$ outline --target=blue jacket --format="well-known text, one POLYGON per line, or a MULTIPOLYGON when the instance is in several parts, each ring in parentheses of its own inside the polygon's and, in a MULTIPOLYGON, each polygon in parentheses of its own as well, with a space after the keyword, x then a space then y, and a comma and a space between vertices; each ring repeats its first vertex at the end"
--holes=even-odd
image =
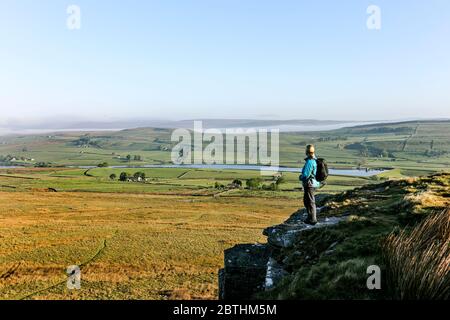
POLYGON ((305 164, 303 167, 302 172, 299 178, 304 184, 307 183, 309 178, 312 178, 312 183, 313 187, 318 187, 320 184, 316 181, 315 177, 317 172, 317 165, 316 158, 311 158, 307 157, 306 159, 305 157, 305 164))

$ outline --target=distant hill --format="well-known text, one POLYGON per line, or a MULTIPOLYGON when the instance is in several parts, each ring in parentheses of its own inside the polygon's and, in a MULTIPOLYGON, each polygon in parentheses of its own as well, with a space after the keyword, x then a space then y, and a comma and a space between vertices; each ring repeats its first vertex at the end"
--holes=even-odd
POLYGON ((137 119, 110 121, 81 121, 66 119, 52 119, 33 123, 21 122, 10 122, 6 125, 0 126, 0 134, 15 132, 22 133, 32 133, 58 131, 81 131, 112 130, 118 130, 134 128, 193 128, 193 121, 202 121, 204 128, 228 128, 243 127, 284 126, 288 125, 301 126, 336 125, 340 124, 361 123, 353 121, 319 120, 310 119, 276 120, 240 119, 200 119, 181 120, 177 121, 167 120, 137 119))
MULTIPOLYGON (((305 130, 299 131, 280 132, 280 165, 298 167, 302 164, 305 145, 311 143, 315 144, 320 156, 326 158, 331 168, 396 168, 396 174, 408 176, 431 173, 450 166, 450 121, 440 120, 432 120, 389 123, 382 123, 353 126, 331 130, 314 131, 300 125, 305 130)), ((12 159, 34 159, 35 163, 44 162, 53 165, 95 165, 105 162, 111 165, 137 165, 170 163, 172 147, 178 142, 171 140, 173 129, 158 127, 141 127, 130 129, 107 131, 79 131, 16 135, 0 137, 0 156, 12 159), (136 162, 123 160, 129 154, 139 156, 140 161, 136 162)), ((238 126, 270 124, 265 120, 206 120, 206 126, 234 125, 238 126)), ((285 125, 313 120, 283 120, 285 125)), ((182 121, 177 125, 192 127, 192 122, 182 121)), ((33 165, 30 161, 16 163, 18 164, 33 165)))

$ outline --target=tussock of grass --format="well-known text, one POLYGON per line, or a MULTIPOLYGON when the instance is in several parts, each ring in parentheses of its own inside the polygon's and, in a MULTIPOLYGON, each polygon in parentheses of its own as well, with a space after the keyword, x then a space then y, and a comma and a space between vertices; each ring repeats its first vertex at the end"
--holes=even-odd
POLYGON ((440 213, 431 215, 422 222, 410 232, 406 230, 402 230, 397 234, 393 233, 389 235, 383 245, 383 256, 387 269, 387 276, 388 286, 392 291, 393 297, 397 299, 439 299, 448 300, 450 297, 450 209, 446 209, 440 213))
POLYGON ((427 190, 416 193, 409 194, 405 195, 404 200, 405 204, 410 206, 412 213, 423 213, 427 208, 439 206, 442 207, 448 203, 448 199, 442 197, 431 190, 427 190))

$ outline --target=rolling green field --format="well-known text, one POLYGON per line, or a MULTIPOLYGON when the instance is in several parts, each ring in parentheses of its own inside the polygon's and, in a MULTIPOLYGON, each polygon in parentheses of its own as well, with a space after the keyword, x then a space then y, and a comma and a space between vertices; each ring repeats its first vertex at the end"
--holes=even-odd
MULTIPOLYGON (((245 184, 246 179, 261 178, 263 186, 271 184, 276 179, 272 176, 260 176, 259 171, 241 170, 223 170, 164 168, 126 169, 96 168, 87 170, 83 169, 51 168, 31 169, 0 169, 0 191, 16 192, 37 191, 47 191, 51 189, 61 192, 107 192, 177 194, 186 194, 212 196, 218 193, 222 196, 242 196, 296 198, 300 199, 300 185, 298 179, 298 173, 283 173, 284 181, 277 190, 272 191, 264 190, 249 190, 245 188, 230 188, 226 187, 234 180, 239 179, 245 184), (111 180, 110 175, 114 173, 118 177, 122 171, 131 175, 137 171, 146 173, 147 181, 143 182, 122 182, 117 179, 111 180), (216 182, 225 188, 215 188, 216 182)), ((334 193, 365 184, 376 182, 380 178, 374 177, 330 176, 327 181, 327 185, 319 191, 327 193, 334 193)))
MULTIPOLYGON (((170 168, 139 168, 115 169, 107 167, 86 169, 70 168, 66 166, 95 166, 99 164, 135 166, 170 162, 170 130, 145 128, 104 133, 63 133, 0 137, 0 165, 23 165, 27 167, 0 169, 0 299, 217 299, 217 270, 223 266, 223 250, 239 243, 265 241, 261 233, 263 228, 283 221, 303 205, 297 173, 283 173, 284 182, 275 191, 245 188, 245 180, 260 177, 259 171, 170 168), (80 265, 82 270, 82 290, 66 290, 65 270, 70 265, 80 265), (111 174, 118 176, 123 172, 133 175, 137 170, 146 174, 142 182, 111 179, 111 174), (241 180, 244 187, 238 189, 229 185, 236 179, 241 180)), ((447 169, 450 163, 449 122, 408 122, 406 123, 346 128, 328 132, 300 133, 282 133, 280 137, 281 165, 300 167, 303 163, 303 151, 306 143, 315 143, 319 156, 325 157, 332 168, 391 168, 376 177, 330 176, 325 187, 319 190, 319 194, 333 194, 385 180, 423 175, 447 169)), ((261 184, 268 187, 277 178, 263 175, 261 184)))
MULTIPOLYGON (((393 124, 369 125, 322 132, 280 133, 280 165, 297 167, 302 165, 304 148, 309 143, 314 143, 319 156, 326 158, 332 168, 353 168, 359 166, 373 168, 397 168, 401 170, 399 173, 405 176, 425 174, 447 168, 450 164, 450 121, 418 121, 393 124)), ((26 165, 32 166, 39 162, 54 166, 95 166, 103 162, 112 165, 126 165, 137 166, 147 164, 155 164, 170 163, 171 148, 177 143, 171 141, 171 129, 140 128, 113 132, 79 132, 0 137, 0 163, 26 165), (141 160, 135 160, 135 156, 139 156, 141 160), (127 155, 132 156, 128 160, 127 155)))

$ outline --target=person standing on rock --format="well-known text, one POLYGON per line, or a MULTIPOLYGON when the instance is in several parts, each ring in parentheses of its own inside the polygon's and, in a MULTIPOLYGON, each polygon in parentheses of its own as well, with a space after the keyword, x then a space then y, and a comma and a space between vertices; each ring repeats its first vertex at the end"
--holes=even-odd
POLYGON ((314 145, 306 145, 306 153, 305 164, 302 169, 302 172, 299 178, 302 183, 303 187, 304 194, 303 201, 308 214, 308 219, 304 222, 313 225, 317 223, 316 209, 315 198, 315 189, 320 187, 320 182, 316 181, 317 165, 314 145))

